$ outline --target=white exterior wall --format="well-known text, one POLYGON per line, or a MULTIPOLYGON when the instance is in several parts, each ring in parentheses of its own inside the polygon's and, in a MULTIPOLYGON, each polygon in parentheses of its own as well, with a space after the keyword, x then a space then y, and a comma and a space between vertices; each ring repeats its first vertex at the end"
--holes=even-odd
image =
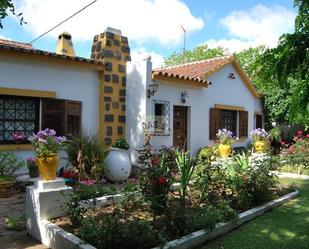
MULTIPOLYGON (((98 90, 99 84, 99 77, 97 71, 90 69, 83 69, 83 68, 51 63, 33 62, 33 61, 0 56, 0 87, 35 90, 52 91, 56 92, 56 98, 74 100, 82 102, 82 128, 87 134, 96 135, 98 130, 98 117, 99 113, 98 108, 99 94, 98 90)), ((24 158, 32 154, 32 151, 19 151, 18 155, 24 158)))
MULTIPOLYGON (((146 98, 146 112, 145 116, 150 116, 154 115, 154 100, 170 101, 170 136, 153 136, 152 143, 154 147, 159 148, 163 145, 168 146, 173 146, 173 105, 188 106, 188 148, 193 155, 198 151, 200 147, 210 144, 209 137, 209 109, 214 107, 215 104, 238 106, 243 106, 248 113, 248 131, 254 129, 254 111, 262 112, 262 106, 259 99, 255 98, 248 89, 232 65, 227 65, 209 77, 209 79, 212 83, 208 88, 194 87, 168 82, 155 81, 159 86, 158 90, 152 98, 146 98), (187 102, 184 104, 181 103, 181 91, 186 90, 188 94, 187 102), (229 79, 228 76, 230 73, 234 73, 237 79, 229 79)), ((128 78, 128 88, 132 85, 141 85, 145 86, 146 82, 136 77, 128 78)), ((143 91, 146 95, 145 87, 133 93, 139 93, 135 96, 140 96, 143 91)), ((128 121, 127 126, 134 127, 135 123, 131 123, 128 116, 128 121)), ((142 128, 135 127, 138 132, 142 135, 142 128)), ((143 144, 137 142, 133 147, 139 147, 143 144)), ((141 73, 145 75, 145 67, 141 73)), ((138 103, 143 106, 144 102, 142 101, 138 103)), ((126 138, 131 139, 128 133, 126 138)), ((126 105, 131 105, 131 102, 126 105)), ((130 115, 127 111, 127 115, 130 115)), ((141 138, 139 141, 143 141, 141 138)))

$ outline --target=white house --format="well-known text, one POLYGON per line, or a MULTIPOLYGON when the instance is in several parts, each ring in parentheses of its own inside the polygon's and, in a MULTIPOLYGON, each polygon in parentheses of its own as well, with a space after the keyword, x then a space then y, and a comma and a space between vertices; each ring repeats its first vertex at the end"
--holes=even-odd
MULTIPOLYGON (((144 131, 152 135, 152 145, 157 148, 163 146, 176 146, 188 149, 193 155, 203 146, 211 144, 216 138, 216 133, 219 128, 227 128, 233 131, 234 135, 240 138, 239 145, 247 138, 250 130, 263 126, 262 104, 258 93, 236 60, 234 55, 230 55, 179 65, 152 69, 151 58, 135 62, 130 62, 127 86, 127 117, 126 136, 132 147, 138 148, 144 143, 144 131)), ((136 153, 132 152, 132 159, 136 160, 136 153)))
POLYGON ((27 136, 47 127, 55 129, 59 135, 77 134, 83 131, 90 135, 98 135, 107 149, 116 139, 125 137, 130 144, 132 162, 136 161, 136 149, 143 145, 145 131, 153 135, 152 143, 157 149, 163 146, 177 146, 188 149, 193 155, 201 147, 212 143, 219 128, 227 127, 243 140, 253 128, 262 126, 262 105, 258 94, 248 78, 238 64, 233 55, 203 61, 156 69, 152 69, 150 58, 128 63, 129 69, 127 73, 127 62, 131 60, 128 39, 118 30, 108 28, 105 32, 94 36, 90 59, 76 57, 70 34, 64 32, 59 37, 55 53, 37 49, 30 44, 4 40, 0 40, 0 151, 15 151, 23 158, 32 154, 28 140, 14 141, 12 133, 21 133, 27 136))

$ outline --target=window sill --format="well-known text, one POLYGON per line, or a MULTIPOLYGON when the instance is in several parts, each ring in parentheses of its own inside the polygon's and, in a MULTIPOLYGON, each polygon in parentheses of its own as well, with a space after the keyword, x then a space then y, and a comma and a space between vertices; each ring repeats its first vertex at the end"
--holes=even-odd
POLYGON ((30 150, 32 149, 32 145, 30 144, 1 144, 0 147, 0 151, 4 151, 21 150, 30 150))

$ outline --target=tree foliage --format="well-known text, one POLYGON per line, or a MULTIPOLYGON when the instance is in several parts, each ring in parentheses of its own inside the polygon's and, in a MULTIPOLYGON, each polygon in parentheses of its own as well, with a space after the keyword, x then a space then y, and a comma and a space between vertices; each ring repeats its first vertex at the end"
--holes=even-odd
POLYGON ((6 17, 7 17, 9 13, 10 13, 17 17, 20 23, 20 25, 25 24, 26 24, 22 16, 22 13, 18 13, 18 15, 15 11, 15 7, 14 4, 12 0, 0 0, 0 28, 3 29, 3 27, 2 20, 6 17))
POLYGON ((175 52, 166 58, 165 59, 165 65, 174 65, 181 64, 189 62, 197 61, 225 55, 227 51, 220 47, 215 48, 211 49, 206 45, 201 45, 191 50, 187 50, 184 52, 175 52))
MULTIPOLYGON (((298 14, 295 20, 295 24, 294 33, 290 34, 283 34, 280 38, 278 46, 274 48, 266 50, 262 57, 260 62, 263 66, 260 76, 268 89, 274 88, 270 84, 275 85, 275 91, 283 93, 281 97, 285 99, 285 103, 286 109, 282 108, 283 110, 281 114, 288 123, 295 124, 302 124, 308 127, 309 125, 309 2, 305 0, 295 0, 294 5, 298 7, 298 14)), ((274 96, 271 96, 272 92, 268 92, 268 96, 270 99, 274 96)))

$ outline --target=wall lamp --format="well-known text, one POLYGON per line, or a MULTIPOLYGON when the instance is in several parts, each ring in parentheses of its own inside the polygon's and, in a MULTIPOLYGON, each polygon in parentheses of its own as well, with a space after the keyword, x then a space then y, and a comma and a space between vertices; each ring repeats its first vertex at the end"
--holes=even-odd
POLYGON ((234 73, 230 73, 228 76, 228 78, 232 79, 236 79, 236 75, 235 77, 234 73))
POLYGON ((158 84, 149 84, 148 87, 147 91, 148 95, 148 97, 149 99, 152 95, 153 97, 156 91, 157 93, 158 88, 158 84))
POLYGON ((188 96, 187 90, 186 92, 185 90, 181 92, 181 101, 182 103, 186 103, 186 99, 188 96))

